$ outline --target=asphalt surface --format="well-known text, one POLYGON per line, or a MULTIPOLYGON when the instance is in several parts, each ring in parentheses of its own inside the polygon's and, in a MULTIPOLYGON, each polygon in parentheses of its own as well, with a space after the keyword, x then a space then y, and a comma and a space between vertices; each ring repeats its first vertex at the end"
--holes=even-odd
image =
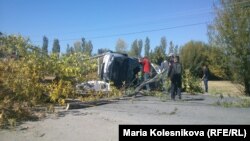
MULTIPOLYGON (((181 100, 172 101, 165 97, 155 97, 145 96, 129 97, 118 100, 111 101, 106 104, 78 109, 74 109, 66 111, 59 108, 55 114, 51 114, 41 121, 31 122, 27 122, 14 129, 6 130, 0 130, 0 140, 7 141, 28 141, 41 140, 45 141, 56 140, 65 141, 69 140, 108 141, 114 141, 118 140, 118 126, 121 124, 173 124, 235 124, 250 124, 250 108, 238 108, 232 107, 228 108, 216 105, 220 101, 225 100, 219 97, 204 95, 190 95, 184 94, 181 100)), ((229 98, 226 100, 234 100, 236 99, 229 98)))

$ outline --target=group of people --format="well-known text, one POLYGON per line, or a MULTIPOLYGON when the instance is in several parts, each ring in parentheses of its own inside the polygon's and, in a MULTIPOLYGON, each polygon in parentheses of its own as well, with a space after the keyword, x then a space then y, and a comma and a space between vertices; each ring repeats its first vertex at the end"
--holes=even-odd
MULTIPOLYGON (((165 81, 169 78, 171 82, 170 91, 171 99, 174 100, 177 95, 180 100, 182 98, 181 94, 182 80, 182 65, 181 65, 179 56, 173 55, 175 54, 170 54, 168 58, 167 56, 162 63, 160 68, 162 75, 162 81, 165 81)), ((148 58, 146 57, 142 58, 140 58, 139 61, 141 63, 142 67, 142 72, 144 79, 144 81, 146 81, 150 78, 151 70, 151 64, 148 58)), ((209 71, 207 66, 205 64, 203 67, 203 75, 202 80, 204 81, 205 91, 206 92, 208 92, 208 81, 209 71)), ((149 92, 150 90, 149 83, 148 85, 147 83, 146 88, 149 92)), ((165 91, 169 89, 168 88, 164 88, 165 91)))
MULTIPOLYGON (((166 74, 168 79, 169 77, 171 81, 171 90, 170 88, 171 97, 174 101, 175 97, 175 95, 178 95, 181 100, 181 74, 182 70, 181 65, 179 62, 179 56, 177 56, 171 55, 169 60, 168 62, 167 58, 162 62, 161 67, 161 71, 165 73, 162 74, 166 74)), ((139 76, 143 76, 141 75, 143 74, 144 81, 146 81, 150 78, 151 72, 151 64, 149 59, 147 58, 149 57, 145 57, 143 58, 139 58, 139 61, 142 67, 142 72, 138 72, 140 73, 139 76)), ((146 87, 147 91, 150 91, 150 87, 149 84, 146 84, 146 87)), ((167 77, 163 77, 163 79, 165 78, 167 77)))

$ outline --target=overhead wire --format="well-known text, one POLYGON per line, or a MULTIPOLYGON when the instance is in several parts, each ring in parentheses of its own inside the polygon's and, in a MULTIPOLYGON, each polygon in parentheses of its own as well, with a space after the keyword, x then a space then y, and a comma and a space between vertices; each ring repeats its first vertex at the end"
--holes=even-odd
MULTIPOLYGON (((188 24, 180 25, 176 26, 159 28, 153 29, 144 30, 131 32, 123 33, 111 34, 96 36, 85 37, 90 40, 94 39, 97 39, 114 37, 121 36, 125 36, 137 34, 154 32, 166 30, 174 29, 200 25, 207 24, 212 21, 203 21, 205 22, 200 22, 188 24)), ((82 31, 71 32, 65 33, 64 34, 78 33, 82 32, 84 33, 94 31, 108 30, 118 28, 124 28, 140 26, 147 25, 156 24, 154 23, 160 24, 156 22, 158 21, 152 21, 154 22, 149 22, 136 24, 120 25, 118 25, 110 27, 102 28, 90 29, 82 31)), ((191 16, 198 15, 196 14, 198 13, 191 14, 190 13, 182 15, 176 16, 177 15, 163 19, 162 20, 164 21, 171 18, 180 18, 181 16, 185 17, 186 16, 191 16)), ((208 14, 212 12, 212 9, 205 7, 207 8, 201 8, 192 10, 192 11, 196 11, 200 10, 200 11, 204 10, 203 14, 208 14)), ((78 40, 81 38, 70 38, 68 39, 60 39, 61 42, 78 40)), ((233 4, 231 5, 237 5, 245 3, 250 2, 250 1, 246 0, 248 1, 244 1, 233 4)), ((43 41, 33 41, 33 43, 36 43, 41 42, 43 41)), ((180 12, 181 14, 185 12, 180 12)), ((200 13, 197 14, 201 14, 202 13, 200 13)), ((61 34, 63 34, 62 32, 61 34)))
MULTIPOLYGON (((116 25, 108 27, 99 28, 95 28, 83 30, 67 32, 62 32, 56 34, 65 34, 80 33, 84 33, 96 31, 108 30, 118 28, 123 28, 139 26, 148 25, 154 24, 159 22, 162 21, 178 18, 182 17, 191 16, 197 15, 197 11, 199 12, 198 14, 208 14, 214 11, 212 10, 214 9, 207 7, 202 7, 204 8, 200 8, 187 11, 183 12, 178 12, 173 16, 172 17, 173 13, 171 13, 171 14, 169 17, 158 20, 148 22, 144 22, 135 24, 135 23, 123 25, 116 25), (199 13, 201 12, 203 12, 204 13, 199 13), (194 13, 194 14, 192 13, 193 11, 194 13)), ((250 2, 250 1, 246 0, 247 1, 238 2, 234 4, 231 5, 237 5, 245 3, 250 2)))

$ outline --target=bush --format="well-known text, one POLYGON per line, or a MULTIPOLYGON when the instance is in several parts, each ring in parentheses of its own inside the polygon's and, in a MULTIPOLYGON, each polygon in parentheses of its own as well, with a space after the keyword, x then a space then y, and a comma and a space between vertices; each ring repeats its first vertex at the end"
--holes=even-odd
POLYGON ((185 92, 192 94, 198 93, 202 93, 205 91, 202 89, 201 82, 198 78, 197 78, 192 75, 189 70, 184 70, 182 87, 183 88, 185 92))
POLYGON ((68 56, 62 56, 60 57, 56 54, 46 55, 42 53, 41 49, 34 47, 28 43, 28 41, 21 37, 16 37, 11 35, 9 36, 0 36, 0 54, 1 52, 0 61, 0 125, 15 125, 14 122, 24 120, 32 116, 32 107, 39 105, 45 105, 49 102, 64 104, 66 98, 76 98, 75 85, 76 83, 94 79, 98 76, 93 74, 97 74, 97 60, 88 60, 86 55, 79 53, 72 54, 68 56), (48 76, 52 76, 56 79, 52 79, 48 84, 44 77, 48 76), (16 55, 12 55, 14 51, 16 55))

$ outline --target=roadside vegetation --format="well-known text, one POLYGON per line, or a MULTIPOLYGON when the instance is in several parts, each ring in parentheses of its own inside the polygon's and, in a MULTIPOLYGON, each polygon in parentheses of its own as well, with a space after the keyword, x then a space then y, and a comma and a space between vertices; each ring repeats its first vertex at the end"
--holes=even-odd
POLYGON ((32 110, 34 110, 36 106, 52 103, 64 105, 66 98, 77 98, 75 87, 76 83, 85 81, 96 78, 96 75, 91 74, 97 71, 97 65, 96 61, 86 59, 89 55, 76 53, 75 54, 58 56, 60 55, 57 53, 53 53, 49 55, 37 47, 31 45, 27 39, 25 39, 21 36, 8 36, 2 35, 0 40, 1 48, 0 73, 0 125, 5 126, 16 120, 19 121, 32 117, 32 110))
MULTIPOLYGON (((55 105, 65 105, 67 99, 79 99, 82 101, 91 101, 106 97, 119 97, 125 94, 129 95, 133 93, 133 88, 128 89, 111 87, 111 91, 107 94, 99 92, 89 92, 91 95, 83 97, 78 95, 75 89, 76 84, 90 80, 98 80, 97 73, 97 61, 89 59, 92 55, 93 46, 91 41, 87 41, 83 38, 72 46, 67 45, 66 53, 62 54, 60 50, 59 39, 54 39, 51 53, 48 52, 48 38, 44 35, 42 47, 34 46, 29 39, 25 38, 20 35, 6 35, 0 32, 0 127, 13 126, 22 121, 39 119, 34 112, 40 106, 45 106, 52 107, 55 105)), ((233 96, 250 96, 250 51, 249 47, 250 41, 250 14, 249 1, 241 0, 236 1, 232 0, 225 1, 221 0, 220 7, 215 7, 215 20, 208 26, 209 32, 209 43, 205 43, 198 41, 191 41, 182 46, 175 45, 172 41, 167 42, 165 37, 160 38, 160 44, 152 49, 150 46, 150 39, 146 37, 144 45, 142 39, 137 39, 132 43, 130 51, 127 48, 127 43, 119 38, 115 47, 117 52, 126 53, 134 57, 138 57, 143 56, 141 53, 144 48, 144 55, 149 57, 152 63, 159 65, 165 58, 167 53, 173 53, 180 56, 183 69, 183 90, 191 94, 203 93, 201 80, 202 70, 202 65, 207 65, 210 70, 210 79, 233 81, 227 83, 235 87, 225 86, 223 81, 216 84, 209 82, 209 92, 213 94, 233 96)), ((223 105, 226 107, 234 106, 239 107, 249 107, 249 98, 243 98, 237 103, 223 101, 219 101, 218 105, 223 105)), ((159 90, 151 93, 156 96, 161 97, 163 101, 167 99, 159 90)), ((163 83, 164 87, 169 88, 170 83, 167 81, 163 83)), ((109 49, 98 49, 98 55, 109 49)))

